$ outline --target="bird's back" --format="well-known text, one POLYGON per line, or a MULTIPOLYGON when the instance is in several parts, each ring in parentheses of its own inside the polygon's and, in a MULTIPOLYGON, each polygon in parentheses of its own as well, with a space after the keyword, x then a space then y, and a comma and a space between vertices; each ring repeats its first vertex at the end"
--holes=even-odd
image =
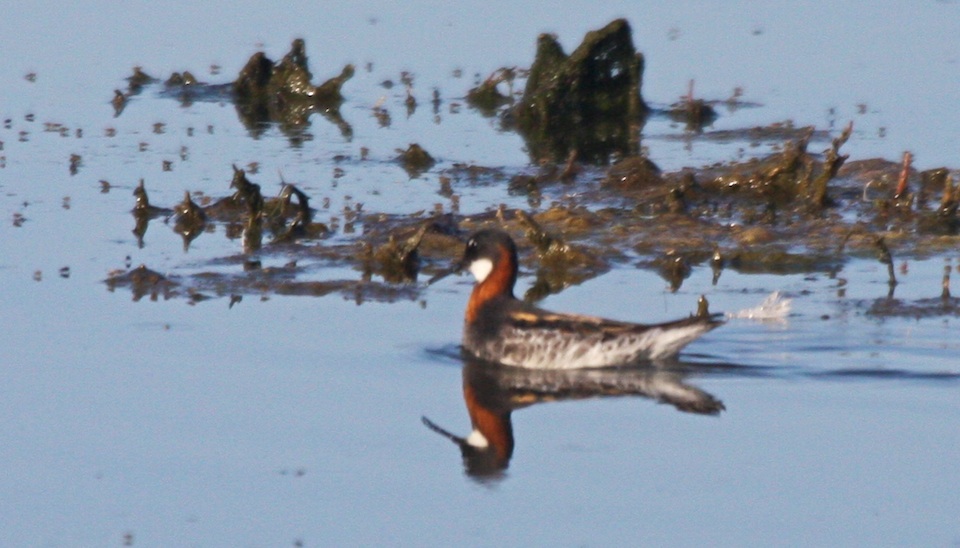
POLYGON ((464 333, 464 349, 480 359, 509 365, 531 368, 556 369, 614 366, 667 358, 676 355, 684 346, 722 323, 717 317, 696 316, 666 323, 647 325, 623 322, 588 316, 555 313, 536 308, 512 299, 512 302, 490 303, 495 306, 478 325, 468 326, 464 333))

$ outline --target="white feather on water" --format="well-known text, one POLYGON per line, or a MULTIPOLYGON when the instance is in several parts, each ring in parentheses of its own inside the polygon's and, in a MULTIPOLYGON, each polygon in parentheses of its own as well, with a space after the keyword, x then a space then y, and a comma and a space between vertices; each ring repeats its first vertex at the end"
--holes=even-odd
POLYGON ((790 313, 792 300, 782 296, 779 291, 775 291, 766 298, 756 307, 744 309, 739 311, 725 314, 727 318, 747 319, 761 321, 785 321, 790 313))

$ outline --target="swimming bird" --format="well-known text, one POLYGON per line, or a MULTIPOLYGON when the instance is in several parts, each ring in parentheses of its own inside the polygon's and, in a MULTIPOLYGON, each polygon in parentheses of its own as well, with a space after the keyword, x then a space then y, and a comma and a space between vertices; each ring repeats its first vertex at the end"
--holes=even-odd
POLYGON ((457 268, 470 270, 476 281, 466 308, 462 342, 463 351, 481 360, 513 366, 542 369, 568 369, 613 366, 660 360, 674 356, 687 344, 723 323, 719 315, 701 314, 670 322, 654 324, 631 323, 590 316, 549 312, 517 299, 513 293, 518 271, 517 248, 511 237, 501 230, 486 229, 474 233, 467 242, 463 258, 457 268))

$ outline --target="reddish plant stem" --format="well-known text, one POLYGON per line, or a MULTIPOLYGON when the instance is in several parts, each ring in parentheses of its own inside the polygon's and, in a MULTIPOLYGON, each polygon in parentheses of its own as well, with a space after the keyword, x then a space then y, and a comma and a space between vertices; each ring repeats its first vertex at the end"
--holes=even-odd
POLYGON ((905 196, 907 191, 907 187, 908 177, 912 162, 912 154, 908 151, 904 153, 903 160, 903 165, 894 196, 894 199, 899 199, 905 196))

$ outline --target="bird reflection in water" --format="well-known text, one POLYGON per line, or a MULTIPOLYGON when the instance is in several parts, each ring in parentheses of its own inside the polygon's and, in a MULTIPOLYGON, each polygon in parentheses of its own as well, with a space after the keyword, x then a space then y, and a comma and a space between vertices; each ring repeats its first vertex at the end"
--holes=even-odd
POLYGON ((530 369, 502 366, 464 358, 463 377, 463 394, 473 430, 467 437, 461 437, 442 428, 426 417, 422 417, 423 423, 429 428, 457 444, 461 450, 466 474, 479 481, 495 480, 503 477, 513 453, 515 441, 512 428, 511 415, 514 410, 539 403, 600 397, 631 396, 645 397, 673 406, 680 411, 715 416, 725 409, 722 402, 707 392, 683 382, 685 375, 678 369, 668 370, 652 367, 558 370, 530 369))

